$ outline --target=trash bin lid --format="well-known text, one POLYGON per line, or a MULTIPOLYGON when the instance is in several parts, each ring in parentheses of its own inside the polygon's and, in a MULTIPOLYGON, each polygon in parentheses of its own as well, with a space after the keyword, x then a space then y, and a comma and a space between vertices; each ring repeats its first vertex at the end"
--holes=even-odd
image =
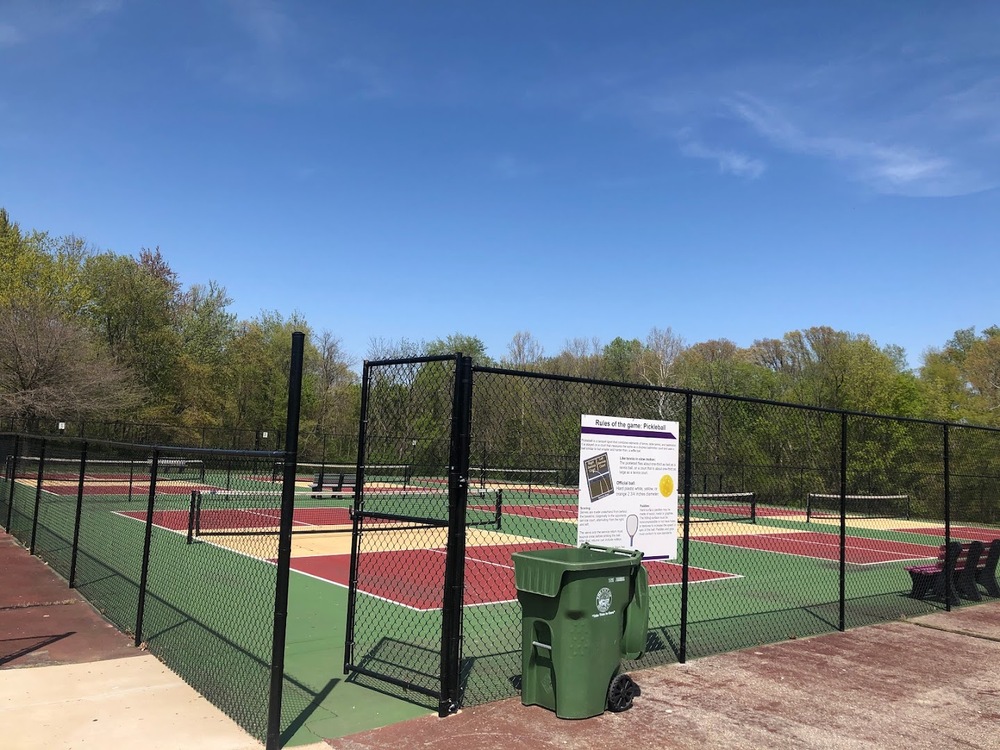
POLYGON ((582 546, 517 552, 512 554, 515 571, 515 586, 520 591, 550 597, 556 596, 560 590, 564 573, 569 572, 613 570, 638 565, 642 557, 642 553, 629 550, 613 550, 609 548, 596 548, 588 546, 582 546))

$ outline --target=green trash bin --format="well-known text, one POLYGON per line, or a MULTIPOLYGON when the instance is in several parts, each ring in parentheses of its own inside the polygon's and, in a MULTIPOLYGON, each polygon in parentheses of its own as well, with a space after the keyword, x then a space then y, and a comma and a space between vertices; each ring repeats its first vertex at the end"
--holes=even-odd
POLYGON ((521 692, 523 705, 540 705, 567 719, 586 718, 602 714, 606 708, 624 710, 638 691, 627 675, 619 674, 621 659, 636 659, 644 653, 648 620, 648 578, 641 563, 643 552, 586 545, 576 548, 561 548, 513 553, 517 596, 522 608, 522 663, 521 692))

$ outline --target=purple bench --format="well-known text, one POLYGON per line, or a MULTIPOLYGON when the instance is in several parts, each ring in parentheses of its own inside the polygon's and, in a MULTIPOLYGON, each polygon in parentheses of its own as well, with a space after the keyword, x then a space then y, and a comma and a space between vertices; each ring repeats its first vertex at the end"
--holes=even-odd
POLYGON ((982 542, 975 541, 965 544, 954 541, 940 547, 938 559, 934 564, 906 567, 912 582, 910 597, 923 599, 929 596, 945 600, 952 605, 958 604, 962 598, 978 601, 982 599, 977 587, 977 570, 983 550, 982 542))

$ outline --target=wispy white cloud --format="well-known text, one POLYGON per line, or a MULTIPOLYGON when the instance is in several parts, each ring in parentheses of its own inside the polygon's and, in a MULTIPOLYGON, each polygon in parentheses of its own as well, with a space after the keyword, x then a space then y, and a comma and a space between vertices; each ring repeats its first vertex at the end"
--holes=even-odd
POLYGON ((0 26, 0 48, 12 47, 22 42, 23 38, 21 32, 13 24, 2 23, 0 26))
POLYGON ((304 84, 294 65, 297 30, 291 18, 280 5, 272 0, 225 0, 233 25, 241 32, 238 36, 229 40, 229 44, 211 50, 212 57, 198 61, 196 65, 204 74, 218 78, 225 86, 268 99, 284 99, 293 98, 302 92, 304 84))
POLYGON ((494 158, 490 164, 491 172, 499 178, 507 180, 513 180, 522 178, 532 176, 538 173, 539 169, 537 165, 519 157, 509 154, 500 154, 494 158))
POLYGON ((376 64, 350 52, 350 42, 336 41, 335 30, 326 29, 323 38, 318 38, 315 29, 304 26, 289 4, 274 0, 223 0, 234 28, 240 33, 230 38, 230 45, 222 51, 212 50, 213 58, 198 60, 195 64, 203 74, 217 78, 226 86, 269 100, 287 100, 305 97, 328 85, 341 89, 348 87, 359 97, 367 99, 383 98, 391 94, 392 88, 383 70, 376 64), (337 48, 344 49, 338 57, 337 48))
POLYGON ((360 90, 363 97, 370 99, 378 99, 387 97, 392 93, 393 89, 383 69, 372 62, 356 57, 346 56, 338 59, 332 64, 332 69, 336 74, 349 77, 360 90))
POLYGON ((82 5, 84 9, 94 14, 100 14, 114 12, 121 10, 124 4, 124 0, 86 0, 82 5))
POLYGON ((776 40, 774 44, 741 44, 739 54, 720 49, 712 38, 681 64, 666 56, 658 67, 643 60, 633 64, 634 76, 619 75, 610 90, 596 85, 585 103, 587 115, 626 119, 654 139, 673 138, 683 156, 715 162, 721 175, 748 177, 775 173, 788 160, 773 158, 780 153, 827 169, 812 172, 827 179, 847 179, 879 194, 928 197, 964 195, 1000 186, 1000 57, 991 30, 999 19, 995 11, 981 11, 989 22, 978 23, 943 12, 900 14, 898 26, 850 34, 831 33, 807 45, 794 40, 776 40))
MULTIPOLYGON (((954 196, 988 189, 996 184, 950 157, 926 147, 881 141, 880 134, 888 128, 874 124, 866 126, 874 132, 871 139, 828 132, 808 132, 794 122, 782 110, 755 97, 744 94, 726 101, 734 115, 780 150, 825 159, 842 166, 853 177, 880 193, 917 196, 954 196)), ((833 121, 830 126, 864 130, 865 122, 849 124, 843 118, 840 123, 833 121)))
POLYGON ((282 5, 272 0, 227 0, 235 21, 251 38, 260 49, 279 52, 294 39, 296 31, 294 24, 282 5))
POLYGON ((81 32, 95 17, 107 15, 121 10, 125 0, 86 0, 82 2, 68 4, 51 0, 11 0, 4 4, 2 10, 4 18, 0 25, 0 49, 13 47, 47 37, 81 32))
POLYGON ((678 137, 680 151, 684 156, 712 161, 716 163, 720 173, 743 177, 751 180, 760 177, 767 167, 764 161, 744 153, 729 149, 711 147, 692 137, 689 131, 683 131, 678 137))

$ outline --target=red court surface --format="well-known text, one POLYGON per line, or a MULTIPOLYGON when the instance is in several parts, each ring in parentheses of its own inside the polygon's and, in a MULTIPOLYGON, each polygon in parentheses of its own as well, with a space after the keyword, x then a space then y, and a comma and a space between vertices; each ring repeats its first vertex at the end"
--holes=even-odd
MULTIPOLYGON (((694 536, 695 541, 780 554, 786 554, 823 560, 840 560, 840 534, 814 532, 777 532, 772 534, 694 536)), ((848 564, 863 565, 928 559, 937 557, 938 545, 927 545, 847 536, 845 542, 845 557, 848 564)))
MULTIPOLYGON (((369 595, 414 609, 427 611, 441 609, 441 582, 444 578, 445 548, 362 553, 359 562, 359 589, 369 595)), ((512 554, 521 551, 555 548, 565 546, 546 542, 469 547, 466 555, 464 601, 466 607, 516 601, 512 554)), ((349 578, 350 556, 345 554, 292 558, 292 569, 347 588, 349 578)), ((643 563, 648 573, 650 586, 677 585, 681 583, 682 570, 681 565, 662 561, 648 561, 643 563)), ((737 578, 734 574, 691 567, 688 575, 691 583, 737 578)))
MULTIPOLYGON (((1000 529, 960 526, 953 526, 949 529, 953 539, 969 541, 979 540, 985 543, 991 542, 995 539, 1000 539, 1000 529)), ((944 537, 945 531, 943 527, 936 527, 895 529, 895 531, 940 537, 944 537)))

